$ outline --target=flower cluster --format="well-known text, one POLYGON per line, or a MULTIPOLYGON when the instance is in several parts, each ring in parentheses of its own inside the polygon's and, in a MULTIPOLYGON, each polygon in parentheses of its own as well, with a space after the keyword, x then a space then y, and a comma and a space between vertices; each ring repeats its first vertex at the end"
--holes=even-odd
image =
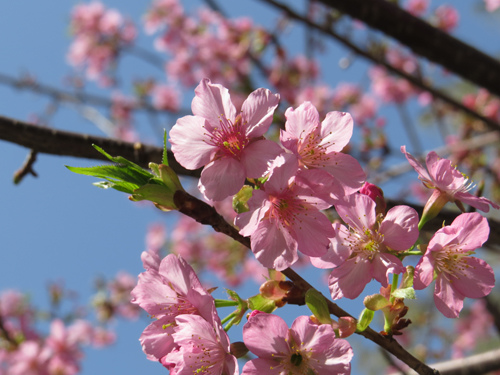
MULTIPOLYGON (((39 312, 28 302, 27 297, 16 291, 10 290, 3 292, 0 296, 0 322, 1 326, 0 341, 0 370, 1 374, 24 375, 57 375, 61 374, 72 375, 80 372, 80 364, 84 356, 83 346, 90 345, 97 347, 107 346, 114 341, 114 334, 101 327, 95 327, 88 320, 76 319, 69 324, 58 318, 52 319, 50 325, 48 334, 43 334, 39 332, 36 326, 39 312)), ((61 297, 59 294, 56 298, 59 302, 61 297)), ((53 290, 53 297, 58 293, 53 290)))
POLYGON ((105 84, 109 83, 109 79, 106 75, 112 64, 116 59, 120 49, 132 43, 136 36, 136 30, 134 25, 128 20, 124 20, 121 14, 116 9, 106 9, 102 3, 98 2, 94 2, 87 4, 78 4, 73 10, 71 17, 71 31, 75 38, 72 43, 68 55, 68 59, 71 64, 80 67, 86 66, 86 75, 91 79, 99 79, 101 83, 105 84))
POLYGON ((180 82, 186 86, 191 86, 204 77, 209 77, 227 85, 249 75, 251 67, 249 53, 261 51, 267 43, 268 36, 261 28, 255 27, 249 18, 241 18, 229 21, 218 13, 208 9, 202 9, 196 17, 188 15, 178 0, 155 0, 144 18, 146 32, 151 34, 161 30, 161 35, 155 40, 155 46, 159 51, 167 53, 170 57, 166 65, 167 74, 173 79, 180 82))
MULTIPOLYGON (((500 207, 486 198, 476 197, 469 193, 471 185, 465 177, 452 166, 449 160, 441 159, 433 152, 427 156, 427 170, 402 147, 402 151, 419 174, 426 187, 436 189, 427 205, 420 223, 417 212, 408 206, 396 206, 386 212, 382 192, 367 185, 365 173, 356 158, 342 152, 347 146, 353 131, 353 119, 346 112, 328 112, 322 122, 316 109, 310 102, 304 102, 296 108, 290 107, 285 112, 286 121, 280 135, 280 144, 264 138, 278 104, 279 97, 264 89, 259 89, 250 94, 239 110, 234 104, 227 89, 204 78, 195 91, 196 95, 192 103, 193 116, 186 116, 178 120, 170 133, 170 140, 175 158, 187 169, 203 168, 199 184, 200 191, 208 198, 217 201, 236 194, 248 178, 257 185, 246 203, 247 209, 237 215, 234 222, 242 235, 250 237, 252 251, 259 262, 265 267, 283 271, 298 260, 298 251, 308 256, 315 267, 333 269, 328 280, 332 298, 357 298, 370 281, 375 279, 385 288, 390 284, 390 275, 403 274, 406 270, 402 262, 419 238, 419 228, 449 201, 457 203, 462 208, 462 201, 486 212, 490 206, 500 207), (331 222, 323 211, 333 206, 345 224, 331 222)), ((447 316, 457 316, 464 296, 473 297, 480 294, 463 290, 448 293, 446 302, 453 313, 446 313, 440 303, 444 279, 449 281, 451 276, 468 280, 472 277, 485 296, 495 282, 484 266, 475 268, 485 279, 460 270, 460 266, 444 269, 451 261, 429 256, 437 250, 433 240, 438 238, 442 240, 444 235, 439 231, 431 242, 417 269, 415 282, 419 289, 427 286, 432 280, 433 273, 424 265, 431 264, 436 267, 435 273, 445 272, 446 277, 437 278, 436 305, 447 316)), ((462 220, 469 222, 457 245, 466 250, 460 257, 461 262, 476 262, 471 258, 464 258, 484 242, 464 243, 465 238, 482 224, 468 214, 462 220)), ((443 228, 445 234, 451 231, 443 228)))
POLYGON ((235 357, 229 353, 229 339, 223 329, 215 308, 214 300, 208 291, 204 289, 194 271, 182 258, 171 254, 161 260, 155 253, 144 252, 142 256, 145 272, 140 275, 138 283, 131 293, 133 298, 132 302, 138 305, 156 319, 144 330, 140 340, 144 351, 150 360, 158 361, 170 370, 171 374, 183 374, 188 368, 192 372, 201 372, 215 374, 238 374, 238 366, 235 357))
MULTIPOLYGON (((233 205, 239 209, 233 221, 242 236, 250 237, 252 254, 264 267, 280 271, 296 263, 300 252, 307 256, 314 267, 331 269, 328 281, 331 298, 357 298, 373 279, 382 285, 382 294, 365 299, 365 306, 372 311, 382 310, 386 319, 385 334, 398 334, 412 322, 404 317, 409 312, 403 301, 435 281, 434 299, 438 310, 447 317, 456 318, 462 309, 464 297, 479 298, 489 294, 495 281, 491 267, 482 260, 469 256, 487 240, 489 232, 487 220, 478 213, 463 213, 453 223, 438 230, 426 245, 422 244, 415 250, 421 227, 448 202, 456 202, 461 209, 464 203, 485 211, 500 207, 491 201, 470 194, 471 183, 448 161, 431 152, 427 157, 427 170, 402 146, 402 151, 426 187, 435 189, 421 220, 413 208, 402 205, 388 209, 381 189, 366 182, 366 176, 358 161, 344 152, 353 134, 353 118, 346 112, 328 112, 322 121, 318 110, 308 101, 284 111, 286 120, 277 143, 264 137, 271 125, 280 97, 263 88, 255 90, 239 106, 233 101, 227 88, 203 78, 196 90, 192 105, 193 115, 179 118, 169 134, 175 159, 184 167, 190 169, 203 168, 198 186, 204 197, 216 203, 234 195, 233 205), (421 255, 416 268, 403 266, 403 260, 410 255, 421 255), (332 222, 324 212, 333 206, 342 221, 332 222), (404 276, 400 288, 396 287, 399 274, 404 276), (249 180, 254 186, 244 186, 249 180)), ((193 270, 182 257, 171 254, 159 261, 157 240, 153 242, 154 251, 143 253, 144 271, 132 293, 134 302, 156 319, 145 329, 140 340, 149 359, 159 361, 175 375, 190 371, 217 374, 232 374, 238 371, 235 357, 216 311, 214 299, 202 286, 193 270)), ((350 374, 351 346, 342 339, 344 332, 327 317, 298 317, 290 328, 277 316, 254 309, 243 329, 244 346, 258 357, 244 364, 243 374, 290 374, 321 373, 350 374)), ((195 262, 202 252, 197 248, 184 250, 195 262)), ((357 328, 349 322, 350 333, 357 328)), ((253 303, 246 302, 245 309, 253 303)))

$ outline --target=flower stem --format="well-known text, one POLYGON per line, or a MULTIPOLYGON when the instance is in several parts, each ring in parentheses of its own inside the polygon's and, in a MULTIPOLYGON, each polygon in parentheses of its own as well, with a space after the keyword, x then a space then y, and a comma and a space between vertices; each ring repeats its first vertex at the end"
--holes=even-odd
POLYGON ((239 303, 236 301, 231 300, 215 299, 215 306, 216 308, 234 306, 238 306, 239 303))

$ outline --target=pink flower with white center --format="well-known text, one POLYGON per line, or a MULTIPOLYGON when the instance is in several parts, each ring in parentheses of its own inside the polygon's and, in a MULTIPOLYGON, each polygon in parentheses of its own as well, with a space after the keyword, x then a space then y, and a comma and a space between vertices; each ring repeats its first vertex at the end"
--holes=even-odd
POLYGON ((477 197, 468 192, 475 186, 465 176, 452 165, 450 160, 446 159, 442 159, 434 152, 430 152, 426 158, 426 168, 416 159, 410 154, 406 152, 405 146, 401 146, 401 150, 405 155, 411 165, 419 174, 419 178, 425 186, 431 189, 435 189, 431 197, 428 201, 424 209, 424 215, 431 209, 438 212, 448 201, 456 203, 461 210, 465 211, 460 202, 465 203, 481 211, 488 212, 490 204, 494 209, 499 209, 500 206, 490 200, 483 197, 477 197))
POLYGON ((336 210, 348 227, 338 223, 334 225, 337 233, 327 253, 320 258, 311 258, 312 264, 319 268, 334 268, 329 277, 329 287, 333 300, 345 297, 352 299, 357 298, 366 286, 374 277, 382 286, 387 287, 389 274, 397 274, 405 272, 405 268, 394 252, 406 250, 414 244, 418 237, 418 214, 414 209, 406 206, 397 206, 390 209, 384 217, 376 215, 376 203, 369 197, 362 194, 354 194, 349 196, 340 204, 336 205, 336 210))
POLYGON ((175 325, 175 318, 182 314, 191 314, 200 315, 204 318, 211 321, 216 313, 213 297, 203 288, 193 269, 180 257, 170 254, 164 258, 156 270, 154 259, 143 255, 144 266, 147 270, 139 275, 139 280, 137 285, 131 292, 133 303, 137 304, 157 320, 150 324, 142 334, 140 340, 144 351, 150 360, 160 360, 176 347, 172 337, 175 325))
POLYGON ((261 88, 252 92, 242 105, 241 111, 238 113, 230 97, 227 89, 220 85, 211 83, 209 79, 203 79, 195 90, 196 95, 192 102, 192 109, 194 116, 186 116, 178 120, 170 133, 170 140, 175 158, 183 166, 188 169, 197 169, 204 166, 198 186, 208 199, 215 200, 221 200, 238 192, 243 185, 246 178, 259 178, 268 170, 268 161, 273 159, 283 151, 275 142, 263 139, 264 134, 272 123, 273 113, 279 102, 279 95, 272 94, 269 90, 261 88))
POLYGON ((260 313, 250 317, 248 321, 243 328, 243 340, 248 349, 259 357, 247 362, 243 369, 242 375, 278 375, 285 374, 289 375, 318 374, 350 374, 351 365, 350 364, 353 354, 352 348, 346 340, 335 338, 335 334, 330 324, 315 325, 308 316, 299 316, 289 328, 283 319, 273 314, 260 313))
POLYGON ((176 326, 173 336, 175 343, 179 345, 179 349, 171 352, 163 360, 164 365, 170 369, 170 375, 177 375, 200 374, 215 375, 239 375, 239 370, 237 360, 230 352, 230 344, 229 339, 226 333, 222 328, 219 321, 216 320, 211 323, 199 316, 195 315, 181 315, 176 317, 176 326))
POLYGON ((297 162, 293 155, 284 154, 277 157, 272 163, 268 180, 266 182, 263 189, 253 191, 253 195, 248 202, 249 211, 238 215, 235 220, 235 224, 240 228, 240 234, 251 237, 251 249, 261 264, 268 268, 272 268, 280 271, 290 266, 298 260, 297 248, 306 255, 319 257, 325 253, 335 233, 328 218, 318 210, 327 209, 330 205, 315 196, 311 188, 302 182, 297 174, 298 170, 297 162))
POLYGON ((287 119, 285 126, 285 131, 281 130, 280 139, 284 147, 298 157, 300 168, 309 169, 324 169, 333 176, 333 184, 342 186, 346 194, 350 194, 360 189, 366 179, 366 175, 357 160, 351 156, 340 152, 348 143, 352 135, 353 129, 353 122, 350 114, 343 112, 329 112, 323 122, 320 123, 318 110, 309 102, 305 102, 295 109, 287 108, 285 115, 287 119))
POLYGON ((418 290, 426 288, 435 279, 434 301, 439 311, 449 318, 456 318, 463 307, 463 301, 465 297, 472 298, 480 298, 489 294, 495 283, 494 271, 484 260, 469 256, 478 248, 482 246, 489 236, 489 226, 487 220, 478 213, 465 213, 458 216, 450 225, 439 229, 431 239, 424 255, 415 268, 414 288, 418 290))

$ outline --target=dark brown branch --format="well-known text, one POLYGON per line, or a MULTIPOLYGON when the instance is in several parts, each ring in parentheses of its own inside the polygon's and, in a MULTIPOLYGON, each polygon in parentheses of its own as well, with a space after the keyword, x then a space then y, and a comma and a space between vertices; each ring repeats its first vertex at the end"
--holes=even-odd
MULTIPOLYGON (((323 33, 323 34, 333 38, 358 55, 374 63, 382 66, 392 73, 400 77, 405 79, 415 86, 422 90, 429 92, 434 97, 446 103, 468 115, 485 123, 490 130, 500 130, 500 124, 467 107, 460 102, 454 99, 445 93, 433 87, 419 78, 394 67, 383 59, 369 52, 358 46, 346 38, 333 31, 330 26, 319 25, 305 17, 294 11, 290 8, 274 0, 260 0, 275 7, 283 11, 289 18, 294 19, 323 33)), ((370 3, 371 0, 366 2, 370 3)))
POLYGON ((425 21, 414 16, 386 0, 319 0, 320 2, 352 17, 362 21, 371 27, 379 30, 410 48, 415 53, 429 60, 442 66, 448 70, 477 85, 485 88, 496 95, 500 95, 500 62, 473 47, 434 27, 425 21))
MULTIPOLYGON (((93 148, 92 144, 98 145, 111 155, 124 157, 147 169, 149 162, 161 163, 162 157, 162 147, 147 145, 140 143, 131 143, 113 139, 58 130, 40 126, 0 116, 0 139, 32 149, 37 152, 54 155, 74 156, 75 157, 102 160, 108 160, 93 148)), ((175 159, 169 150, 168 156, 170 165, 176 173, 188 176, 199 177, 201 171, 195 171, 187 170, 180 166, 175 159)))

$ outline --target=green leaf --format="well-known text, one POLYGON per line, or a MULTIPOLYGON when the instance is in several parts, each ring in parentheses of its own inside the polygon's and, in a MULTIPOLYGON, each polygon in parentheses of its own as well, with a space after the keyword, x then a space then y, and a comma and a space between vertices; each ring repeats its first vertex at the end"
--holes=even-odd
POLYGON ((313 314, 318 320, 321 323, 325 324, 329 324, 332 322, 326 301, 323 295, 318 291, 312 288, 306 292, 305 301, 307 305, 313 314))
POLYGON ((257 295, 249 298, 248 301, 248 307, 252 310, 257 310, 269 313, 271 313, 277 308, 274 301, 266 298, 259 294, 257 295))
POLYGON ((403 276, 403 280, 401 284, 401 288, 406 288, 411 287, 413 286, 414 274, 414 267, 412 266, 407 266, 406 269, 406 271, 403 276))
POLYGON ((408 299, 416 299, 416 295, 413 287, 407 287, 409 288, 396 289, 391 295, 397 298, 408 299))
POLYGON ((237 194, 234 195, 232 203, 233 208, 235 212, 239 214, 245 212, 249 211, 248 202, 247 204, 248 200, 252 197, 253 192, 253 188, 251 186, 245 185, 244 185, 237 194))
POLYGON ((357 326, 357 330, 358 332, 362 332, 367 329, 369 325, 373 319, 374 315, 374 311, 365 308, 362 312, 358 321, 357 326))
POLYGON ((380 294, 373 294, 375 295, 370 295, 365 297, 363 303, 367 309, 371 310, 372 311, 377 311, 383 309, 383 308, 391 305, 391 302, 385 298, 385 297, 380 294))

